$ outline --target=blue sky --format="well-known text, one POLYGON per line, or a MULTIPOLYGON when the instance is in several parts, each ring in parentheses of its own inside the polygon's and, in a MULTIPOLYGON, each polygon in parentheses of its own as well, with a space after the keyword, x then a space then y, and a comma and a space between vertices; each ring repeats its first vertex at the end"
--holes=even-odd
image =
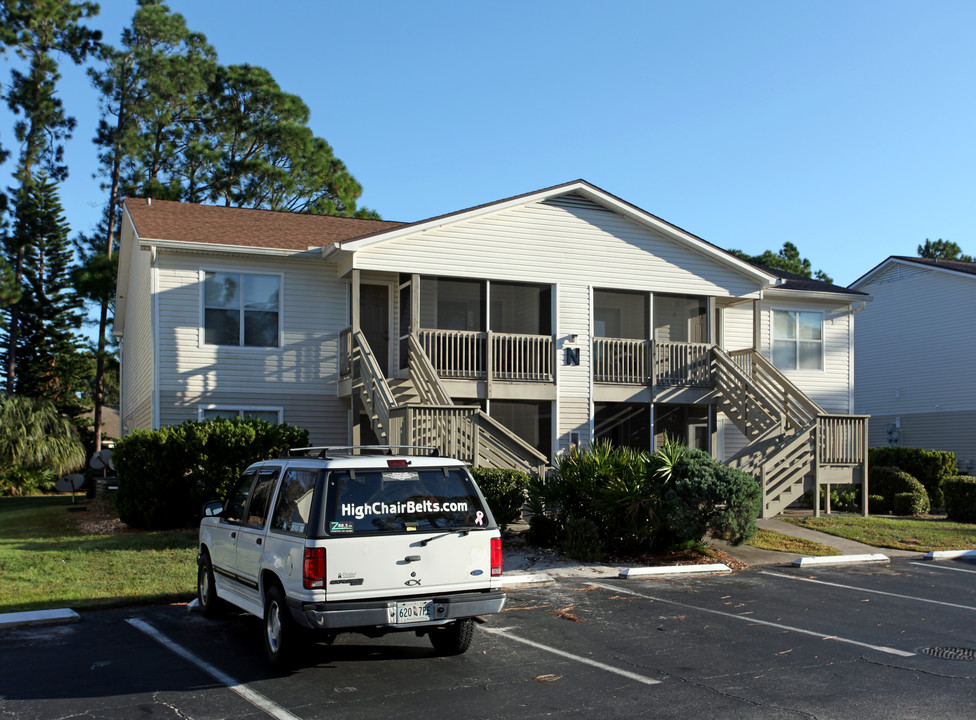
MULTIPOLYGON (((969 254, 976 252, 974 201, 976 183, 975 2, 946 0, 923 3, 891 0, 613 2, 578 1, 398 2, 287 0, 170 0, 169 6, 209 39, 223 64, 246 63, 267 67, 285 90, 300 95, 311 109, 313 131, 327 139, 365 189, 361 202, 391 220, 414 221, 581 177, 721 247, 757 253, 790 242, 841 285, 849 284, 891 254, 912 255, 925 238, 954 240, 969 254)), ((61 90, 65 107, 79 122, 67 151, 71 172, 61 197, 74 232, 85 231, 97 222, 103 197, 92 177, 97 165, 91 141, 98 115, 97 98, 81 70, 65 66, 61 90)), ((102 13, 93 23, 113 43, 133 16, 135 0, 102 0, 102 13)), ((15 152, 10 111, 0 110, 0 143, 15 152)), ((11 59, 0 61, 0 80, 7 84, 11 59)))

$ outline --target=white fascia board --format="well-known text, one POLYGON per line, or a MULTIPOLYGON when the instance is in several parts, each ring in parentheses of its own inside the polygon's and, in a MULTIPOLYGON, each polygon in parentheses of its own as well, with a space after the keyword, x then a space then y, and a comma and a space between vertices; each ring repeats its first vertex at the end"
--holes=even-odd
POLYGON ((458 213, 451 214, 388 231, 360 240, 355 240, 343 243, 343 250, 351 253, 372 245, 485 215, 575 192, 582 194, 596 202, 662 234, 689 246, 697 251, 758 280, 764 285, 773 286, 781 282, 779 278, 678 228, 612 196, 595 187, 583 182, 575 182, 516 197, 509 200, 482 206, 458 213))
POLYGON ((132 234, 135 234, 134 226, 127 207, 123 204, 123 211, 119 231, 119 245, 118 268, 115 293, 116 299, 115 309, 112 333, 114 337, 123 337, 124 332, 127 297, 129 290, 131 243, 127 242, 127 226, 132 229, 132 234))
POLYGON ((863 275, 847 286, 850 288, 855 289, 859 286, 865 284, 870 281, 871 278, 880 272, 890 264, 895 263, 907 264, 902 261, 895 260, 891 257, 890 257, 880 263, 863 275))
POLYGON ((950 268, 924 263, 919 263, 899 258, 890 257, 856 280, 847 287, 852 288, 856 288, 863 285, 870 284, 873 278, 885 270, 892 265, 900 265, 928 270, 936 271, 959 277, 966 278, 972 280, 976 278, 973 274, 961 272, 950 268))

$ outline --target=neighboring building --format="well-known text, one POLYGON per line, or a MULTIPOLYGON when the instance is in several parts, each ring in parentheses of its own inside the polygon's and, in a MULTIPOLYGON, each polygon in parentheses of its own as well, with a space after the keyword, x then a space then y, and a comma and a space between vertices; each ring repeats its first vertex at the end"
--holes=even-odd
POLYGON ((863 461, 867 419, 850 416, 853 404, 853 316, 867 298, 859 292, 756 267, 584 181, 577 181, 410 224, 142 200, 126 200, 121 242, 115 334, 122 338, 122 432, 217 416, 251 415, 305 427, 316 445, 379 441, 391 444, 432 444, 476 464, 538 469, 572 446, 602 439, 646 449, 659 447, 667 433, 765 478, 768 515, 796 498, 807 475, 825 482, 850 481, 863 461))
POLYGON ((976 474, 976 385, 972 377, 976 362, 976 263, 892 256, 853 283, 850 288, 870 293, 874 299, 858 317, 856 348, 858 382, 855 393, 855 409, 873 415, 869 442, 872 447, 892 444, 955 452, 960 470, 976 474))

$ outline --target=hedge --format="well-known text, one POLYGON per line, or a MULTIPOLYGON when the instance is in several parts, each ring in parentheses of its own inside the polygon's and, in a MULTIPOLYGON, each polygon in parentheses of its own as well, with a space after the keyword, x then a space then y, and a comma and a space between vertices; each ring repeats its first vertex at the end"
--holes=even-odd
POLYGON ((943 480, 943 487, 945 495, 946 509, 948 519, 959 522, 976 523, 976 477, 966 476, 955 476, 943 480))
POLYGON ((471 473, 482 491, 497 524, 503 529, 521 519, 529 481, 529 475, 516 470, 487 468, 471 468, 471 473))
MULTIPOLYGON (((869 493, 873 496, 881 496, 883 500, 880 504, 872 503, 869 507, 871 512, 902 514, 895 508, 895 496, 906 492, 915 495, 918 499, 909 505, 914 507, 923 505, 927 507, 931 504, 925 489, 919 481, 906 472, 894 467, 872 466, 869 470, 869 493)), ((899 507, 905 507, 903 500, 899 507)))
POLYGON ((199 519, 203 502, 223 498, 248 465, 256 461, 283 455, 290 447, 308 446, 308 431, 287 425, 272 425, 262 420, 250 419, 216 419, 203 422, 187 422, 178 426, 167 426, 155 431, 136 431, 117 442, 113 456, 119 486, 116 502, 121 520, 134 527, 149 529, 192 527, 199 519))
POLYGON ((897 467, 918 480, 926 490, 933 507, 943 507, 944 501, 941 485, 943 480, 956 474, 956 453, 908 447, 887 446, 869 449, 869 468, 874 466, 897 467))

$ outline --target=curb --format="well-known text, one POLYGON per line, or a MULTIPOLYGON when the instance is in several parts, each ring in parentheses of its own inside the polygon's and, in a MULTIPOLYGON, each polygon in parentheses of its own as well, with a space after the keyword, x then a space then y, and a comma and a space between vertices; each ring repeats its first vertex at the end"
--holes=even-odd
POLYGON ((552 584, 556 581, 552 577, 544 573, 536 573, 530 574, 514 574, 510 576, 502 575, 502 588, 524 586, 539 586, 552 584))
POLYGON ((879 562, 890 562, 890 558, 882 554, 865 554, 861 555, 845 555, 837 556, 805 557, 797 558, 791 565, 800 567, 826 565, 845 564, 879 562))
POLYGON ((621 571, 617 576, 621 578, 694 574, 728 574, 732 572, 730 568, 724 564, 699 564, 697 565, 682 565, 629 568, 621 571))
POLYGON ((957 550, 953 551, 932 551, 925 554, 924 557, 930 560, 968 558, 976 558, 976 550, 957 550))
POLYGON ((30 627, 58 625, 79 622, 80 616, 74 610, 66 609, 58 609, 0 614, 0 629, 12 629, 22 627, 30 627))

